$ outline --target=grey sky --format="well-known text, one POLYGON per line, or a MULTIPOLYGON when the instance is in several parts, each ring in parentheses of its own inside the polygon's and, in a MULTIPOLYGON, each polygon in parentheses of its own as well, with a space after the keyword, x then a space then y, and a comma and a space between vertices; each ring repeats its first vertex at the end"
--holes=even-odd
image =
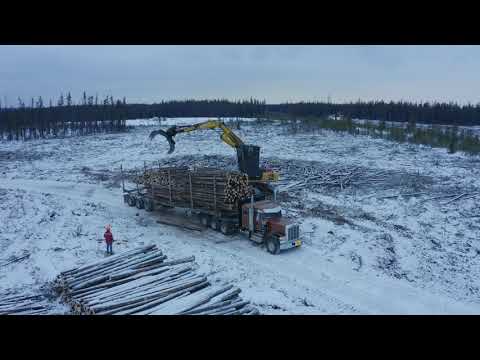
POLYGON ((480 102, 480 46, 0 46, 0 98, 4 103, 4 95, 10 105, 16 104, 18 95, 27 103, 32 96, 42 96, 47 103, 50 98, 57 99, 61 92, 71 91, 73 98, 79 100, 84 89, 89 94, 110 95, 127 98, 130 102, 150 102, 173 99, 196 98, 222 98, 235 99, 252 97, 266 99, 268 103, 304 100, 326 100, 329 95, 333 101, 368 100, 374 99, 395 100, 480 102))

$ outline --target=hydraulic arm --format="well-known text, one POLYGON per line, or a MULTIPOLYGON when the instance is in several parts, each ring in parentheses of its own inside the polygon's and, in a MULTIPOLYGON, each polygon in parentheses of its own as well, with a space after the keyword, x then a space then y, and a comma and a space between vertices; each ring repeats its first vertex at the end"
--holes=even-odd
POLYGON ((208 120, 208 121, 192 125, 178 126, 173 126, 165 131, 161 130, 152 131, 149 137, 151 141, 156 135, 162 135, 166 137, 170 145, 169 154, 173 152, 175 148, 175 142, 173 138, 178 134, 203 129, 215 129, 219 128, 222 130, 221 139, 227 144, 234 148, 238 148, 245 143, 241 140, 238 136, 234 134, 232 130, 227 127, 222 121, 216 120, 208 120))
POLYGON ((221 140, 236 150, 239 170, 247 174, 252 180, 273 181, 278 180, 278 174, 271 171, 266 171, 259 168, 259 157, 260 147, 253 145, 247 145, 229 128, 220 120, 209 119, 208 121, 192 125, 176 126, 172 126, 165 131, 163 130, 156 130, 151 132, 149 136, 151 141, 156 135, 162 135, 166 138, 170 145, 169 154, 175 150, 175 143, 174 138, 177 134, 189 132, 197 130, 208 129, 221 129, 222 132, 220 136, 221 140))

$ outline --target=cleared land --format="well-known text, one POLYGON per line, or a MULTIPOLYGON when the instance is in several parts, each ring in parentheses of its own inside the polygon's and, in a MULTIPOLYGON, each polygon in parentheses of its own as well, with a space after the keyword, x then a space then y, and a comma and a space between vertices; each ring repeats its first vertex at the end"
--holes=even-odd
MULTIPOLYGON (((157 223, 161 216, 126 207, 122 202, 119 171, 121 163, 125 168, 142 167, 144 161, 159 161, 163 164, 193 164, 236 167, 233 150, 220 141, 211 130, 178 136, 175 154, 167 155, 168 144, 163 139, 147 140, 151 127, 137 126, 127 133, 0 144, 0 250, 2 263, 7 262, 0 270, 0 290, 39 287, 62 271, 104 257, 103 226, 111 222, 117 242, 113 246, 119 251, 152 243, 165 250, 174 259, 194 254, 201 270, 214 282, 233 282, 242 289, 242 296, 266 314, 348 313, 480 313, 480 207, 478 203, 480 187, 480 158, 459 154, 448 154, 445 149, 435 149, 325 131, 313 134, 289 134, 286 128, 277 124, 261 125, 250 122, 236 131, 245 141, 262 146, 261 159, 281 172, 283 193, 278 194, 287 215, 300 220, 306 244, 299 249, 272 256, 241 236, 227 237, 209 230, 197 232, 157 223), (318 180, 340 172, 351 179, 343 185, 318 180), (24 256, 26 250, 30 255, 21 261, 9 263, 8 258, 24 256)), ((173 121, 188 122, 194 119, 169 120, 173 121)))

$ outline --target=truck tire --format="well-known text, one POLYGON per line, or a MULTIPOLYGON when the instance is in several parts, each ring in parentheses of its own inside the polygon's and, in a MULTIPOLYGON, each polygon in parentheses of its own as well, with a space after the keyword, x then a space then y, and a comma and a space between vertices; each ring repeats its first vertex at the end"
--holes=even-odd
POLYGON ((143 209, 145 205, 144 200, 143 198, 137 198, 136 201, 136 207, 139 209, 143 209))
POLYGON ((155 208, 153 200, 149 199, 146 199, 144 203, 145 207, 145 209, 147 212, 151 212, 154 211, 154 207, 155 208))
POLYGON ((279 239, 275 236, 268 236, 265 240, 265 244, 268 252, 274 255, 275 255, 279 254, 280 250, 280 244, 279 239))
POLYGON ((233 230, 231 224, 224 222, 223 221, 220 225, 220 232, 225 235, 229 235, 233 233, 233 230))
POLYGON ((136 200, 134 196, 130 195, 128 197, 128 205, 132 207, 135 206, 136 202, 136 200))
POLYGON ((206 227, 209 227, 210 223, 210 217, 207 215, 201 215, 200 220, 202 225, 206 227))
POLYGON ((124 203, 127 204, 129 203, 129 196, 130 198, 129 194, 125 194, 123 195, 124 203))
POLYGON ((211 229, 216 230, 214 231, 219 231, 220 227, 220 224, 218 220, 216 219, 211 219, 210 225, 211 229))

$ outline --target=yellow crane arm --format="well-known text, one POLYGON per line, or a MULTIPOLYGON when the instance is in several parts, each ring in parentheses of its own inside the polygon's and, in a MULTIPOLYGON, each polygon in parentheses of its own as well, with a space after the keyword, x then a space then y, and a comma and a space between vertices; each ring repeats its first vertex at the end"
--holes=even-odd
POLYGON ((175 126, 175 134, 186 132, 189 132, 201 129, 216 129, 218 128, 222 130, 222 133, 220 137, 224 142, 234 148, 238 148, 239 146, 244 144, 242 140, 229 128, 222 122, 223 121, 210 119, 204 122, 192 125, 184 126, 175 126))
MULTIPOLYGON (((166 130, 157 130, 151 132, 149 137, 151 141, 156 135, 164 135, 170 144, 169 154, 173 152, 175 148, 175 142, 173 138, 180 133, 193 132, 191 131, 206 129, 221 129, 222 133, 220 137, 225 143, 234 148, 237 149, 237 157, 239 153, 243 153, 245 147, 252 147, 257 148, 257 157, 256 161, 257 173, 258 171, 258 154, 259 148, 251 145, 245 145, 243 141, 229 128, 220 120, 210 119, 207 121, 191 125, 173 126, 166 130)), ((261 170, 260 181, 278 181, 278 174, 272 171, 267 171, 261 170)), ((250 158, 250 155, 248 155, 247 162, 250 158)), ((239 163, 239 167, 243 167, 239 163)), ((244 172, 249 172, 249 169, 244 172)), ((256 157, 252 157, 253 160, 256 157)))

